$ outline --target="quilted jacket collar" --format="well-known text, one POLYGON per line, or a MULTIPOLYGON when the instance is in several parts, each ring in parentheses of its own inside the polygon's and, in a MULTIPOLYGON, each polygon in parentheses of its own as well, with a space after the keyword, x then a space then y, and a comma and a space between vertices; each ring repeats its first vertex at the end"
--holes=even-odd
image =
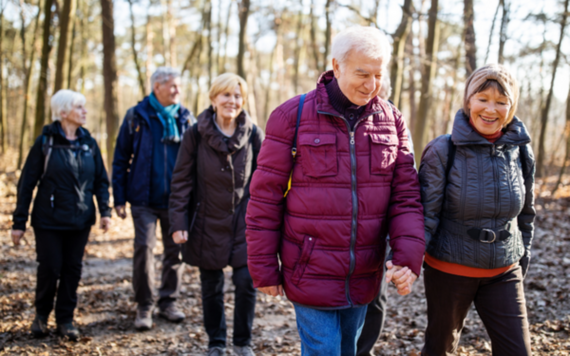
POLYGON ((211 105, 198 116, 198 130, 204 141, 215 150, 227 154, 231 154, 242 148, 247 143, 251 129, 253 124, 245 110, 240 113, 236 119, 238 124, 234 133, 230 138, 226 138, 216 127, 213 120, 214 112, 211 105))
MULTIPOLYGON (((479 134, 469 123, 469 119, 467 115, 466 116, 461 108, 455 116, 452 133, 452 140, 455 145, 493 145, 493 144, 479 134)), ((531 139, 527 130, 523 122, 515 116, 509 125, 503 130, 505 131, 504 135, 497 140, 494 145, 514 145, 518 146, 527 144, 531 142, 531 139)))

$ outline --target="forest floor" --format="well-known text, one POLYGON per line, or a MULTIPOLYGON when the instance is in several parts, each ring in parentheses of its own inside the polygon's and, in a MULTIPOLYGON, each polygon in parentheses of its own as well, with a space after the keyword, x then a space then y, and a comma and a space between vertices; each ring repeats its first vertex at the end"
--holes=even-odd
MULTIPOLYGON (((29 329, 34 316, 33 304, 36 278, 35 246, 32 228, 25 235, 29 244, 14 248, 10 240, 11 215, 14 209, 17 172, 0 173, 0 355, 204 355, 207 347, 207 336, 202 325, 201 295, 198 269, 187 266, 183 278, 182 296, 177 303, 188 316, 181 324, 173 324, 158 318, 155 311, 153 330, 138 333, 133 327, 135 308, 131 284, 133 243, 132 219, 121 220, 115 217, 110 231, 104 234, 94 226, 86 250, 75 320, 82 334, 79 342, 71 342, 56 336, 53 312, 49 322, 51 335, 42 339, 32 339, 29 329)), ((532 335, 532 345, 535 355, 570 355, 570 200, 570 177, 566 177, 565 184, 554 199, 548 195, 553 182, 549 179, 536 185, 539 195, 537 202, 538 218, 530 271, 525 281, 525 288, 532 335)), ((423 343, 424 330, 427 322, 423 283, 421 277, 414 287, 413 293, 404 297, 397 295, 393 286, 389 288, 388 308, 385 328, 373 351, 378 355, 418 355, 423 343)), ((274 298, 258 293, 254 327, 253 347, 257 355, 300 355, 300 347, 292 305, 284 298, 274 298)), ((490 340, 476 312, 473 308, 469 313, 460 343, 459 355, 490 355, 490 340)), ((225 289, 226 315, 228 323, 228 340, 231 340, 233 313, 233 286, 231 282, 231 269, 227 269, 225 289)), ((156 276, 160 276, 160 242, 155 252, 156 276)))

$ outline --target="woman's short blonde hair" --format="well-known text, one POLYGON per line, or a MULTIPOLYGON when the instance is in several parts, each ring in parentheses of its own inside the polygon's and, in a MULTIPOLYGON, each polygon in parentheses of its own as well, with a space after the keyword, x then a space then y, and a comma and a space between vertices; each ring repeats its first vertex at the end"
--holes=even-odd
POLYGON ((517 109, 519 97, 519 88, 516 79, 512 74, 505 66, 498 64, 489 64, 474 71, 467 80, 465 87, 464 102, 464 106, 463 110, 466 115, 470 117, 469 102, 474 94, 484 91, 489 88, 494 88, 498 90, 501 95, 507 97, 511 106, 504 124, 505 127, 511 122, 515 115, 517 109))
POLYGON ((211 86, 209 93, 209 97, 211 101, 217 96, 222 93, 230 92, 232 93, 237 85, 239 84, 243 100, 244 107, 247 101, 248 93, 248 87, 246 81, 241 77, 233 73, 224 73, 215 78, 211 86))
POLYGON ((51 101, 52 121, 61 121, 61 112, 69 112, 74 106, 79 105, 85 105, 86 99, 84 95, 78 92, 66 89, 60 90, 52 96, 51 101))

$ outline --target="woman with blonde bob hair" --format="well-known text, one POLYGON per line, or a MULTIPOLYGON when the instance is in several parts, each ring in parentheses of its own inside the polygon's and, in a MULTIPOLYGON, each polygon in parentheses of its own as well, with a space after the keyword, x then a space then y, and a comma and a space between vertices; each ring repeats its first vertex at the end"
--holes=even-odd
POLYGON ((440 136, 428 144, 424 151, 419 170, 422 200, 424 208, 426 246, 424 278, 428 312, 428 323, 422 355, 429 356, 450 355, 456 352, 465 317, 473 303, 491 338, 493 355, 531 355, 530 339, 523 285, 523 279, 528 271, 536 212, 534 208, 534 183, 535 163, 528 132, 524 124, 515 116, 519 93, 516 81, 508 69, 501 65, 488 65, 476 70, 466 81, 463 108, 457 112, 451 135, 440 136))
POLYGON ((92 197, 96 197, 100 216, 100 228, 106 232, 110 224, 111 210, 109 206, 109 182, 98 145, 84 126, 87 119, 86 100, 82 94, 69 90, 60 90, 51 98, 52 124, 44 126, 42 133, 36 140, 28 155, 18 183, 17 205, 13 215, 12 237, 14 245, 19 245, 25 231, 34 189, 38 184, 38 189, 34 199, 31 222, 34 231, 38 263, 35 301, 36 315, 31 327, 32 334, 37 338, 48 335, 47 320, 55 305, 55 315, 58 333, 73 340, 78 339, 79 331, 73 324, 73 316, 77 301, 77 289, 81 277, 82 261, 84 251, 92 225, 96 222, 96 210, 92 197))
POLYGON ((224 268, 229 265, 234 269, 232 279, 235 286, 235 298, 233 344, 235 355, 252 356, 251 340, 256 294, 247 264, 247 249, 245 237, 245 215, 248 202, 250 181, 256 166, 256 158, 264 136, 262 131, 254 125, 244 109, 248 92, 245 80, 239 76, 231 73, 226 73, 215 78, 209 92, 211 106, 198 115, 198 122, 190 129, 185 132, 172 177, 169 205, 169 215, 174 242, 183 244, 183 258, 186 263, 199 267, 202 286, 203 311, 205 328, 209 338, 207 355, 216 356, 225 355, 226 341, 226 326, 224 310, 224 268))

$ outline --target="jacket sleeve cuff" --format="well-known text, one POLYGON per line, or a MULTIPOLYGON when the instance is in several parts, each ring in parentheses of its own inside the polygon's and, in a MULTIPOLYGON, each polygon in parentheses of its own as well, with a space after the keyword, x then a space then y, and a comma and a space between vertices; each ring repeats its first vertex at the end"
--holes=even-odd
MULTIPOLYGON (((410 268, 418 277, 421 273, 421 269, 425 247, 424 244, 417 241, 413 239, 407 239, 406 248, 405 250, 398 249, 397 244, 393 248, 393 253, 392 264, 399 266, 404 266, 410 268)), ((406 239, 405 237, 401 237, 398 239, 406 239)))

